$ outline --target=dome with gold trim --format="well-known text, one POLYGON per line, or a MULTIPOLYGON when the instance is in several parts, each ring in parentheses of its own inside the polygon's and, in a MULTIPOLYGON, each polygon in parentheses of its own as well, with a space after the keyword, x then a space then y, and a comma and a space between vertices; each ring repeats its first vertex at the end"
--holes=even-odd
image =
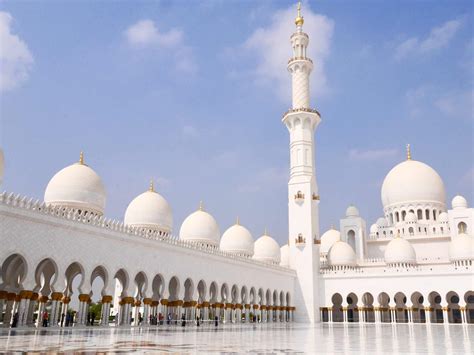
POLYGON ((101 179, 94 170, 84 163, 84 157, 82 151, 78 162, 61 170, 52 177, 47 186, 45 191, 44 200, 47 205, 54 206, 61 206, 70 208, 100 216, 104 213, 106 201, 106 191, 101 179))
POLYGON ((171 233, 173 224, 173 217, 171 208, 167 201, 158 193, 154 190, 153 182, 151 182, 148 191, 145 192, 139 195, 131 201, 126 210, 124 219, 124 223, 131 226, 139 228, 143 228, 161 232, 165 235, 171 233))

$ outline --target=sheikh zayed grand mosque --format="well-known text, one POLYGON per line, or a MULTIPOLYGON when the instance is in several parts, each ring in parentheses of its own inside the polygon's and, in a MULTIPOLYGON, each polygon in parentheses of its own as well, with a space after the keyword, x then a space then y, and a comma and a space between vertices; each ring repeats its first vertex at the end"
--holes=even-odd
MULTIPOLYGON (((319 230, 319 194, 314 163, 315 145, 314 134, 321 120, 319 112, 311 107, 309 87, 313 61, 306 56, 310 37, 303 30, 304 19, 298 10, 295 32, 289 36, 293 52, 287 66, 292 82, 292 108, 283 115, 282 122, 289 132, 290 168, 288 187, 288 242, 281 247, 268 233, 256 238, 238 221, 223 232, 218 223, 202 203, 176 228, 169 202, 151 185, 125 208, 123 221, 109 219, 104 214, 107 196, 103 182, 81 153, 79 161, 58 171, 47 184, 43 202, 9 191, 0 193, 0 327, 42 327, 41 316, 48 312, 50 327, 62 326, 61 317, 72 304, 76 304, 75 326, 86 326, 91 302, 101 304, 100 326, 146 326, 159 314, 190 321, 217 319, 220 323, 323 322, 395 323, 474 323, 474 211, 463 196, 446 196, 443 180, 433 168, 412 156, 408 145, 406 159, 391 169, 385 177, 381 190, 383 210, 380 217, 369 227, 354 205, 349 206, 337 226, 321 234, 319 230)), ((0 156, 0 178, 8 173, 2 152, 0 156)))

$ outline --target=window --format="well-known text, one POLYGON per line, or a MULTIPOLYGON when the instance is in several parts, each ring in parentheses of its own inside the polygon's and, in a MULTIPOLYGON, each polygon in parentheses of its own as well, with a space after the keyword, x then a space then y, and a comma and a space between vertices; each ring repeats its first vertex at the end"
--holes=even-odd
POLYGON ((436 211, 437 210, 433 210, 433 218, 436 222, 436 215, 437 217, 436 211))
POLYGON ((405 221, 406 213, 406 211, 402 211, 402 221, 405 221))
POLYGON ((420 220, 423 218, 422 210, 420 209, 418 209, 417 212, 417 219, 420 220))
POLYGON ((458 224, 458 233, 465 233, 467 229, 467 224, 465 222, 461 222, 459 223, 458 224))
POLYGON ((429 217, 429 211, 427 208, 425 211, 425 216, 426 220, 427 220, 431 219, 429 217))
POLYGON ((396 222, 399 222, 400 221, 399 217, 399 213, 397 211, 395 214, 396 222))

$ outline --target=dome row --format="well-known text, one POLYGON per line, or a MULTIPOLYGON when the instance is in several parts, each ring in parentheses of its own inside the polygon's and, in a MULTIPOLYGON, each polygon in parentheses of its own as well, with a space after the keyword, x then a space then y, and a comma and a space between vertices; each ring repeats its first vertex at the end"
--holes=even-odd
MULTIPOLYGON (((326 254, 330 266, 356 266, 356 255, 353 249, 348 243, 341 241, 340 232, 334 229, 330 229, 321 236, 321 253, 326 254)), ((401 264, 410 265, 416 264, 416 254, 415 250, 409 241, 398 236, 388 243, 385 249, 384 256, 385 262, 389 265, 401 264)), ((452 238, 449 247, 449 256, 451 261, 474 260, 474 238, 464 233, 460 234, 452 238)))
MULTIPOLYGON (((279 264, 281 260, 281 252, 278 243, 266 233, 255 241, 248 229, 243 226, 238 222, 226 230, 221 237, 219 227, 214 217, 204 210, 201 203, 199 209, 187 217, 182 224, 179 233, 179 238, 184 241, 202 244, 241 256, 253 258, 260 261, 275 264, 279 264)), ((76 209, 82 213, 100 216, 104 214, 106 199, 106 191, 101 179, 95 171, 85 164, 82 152, 79 161, 61 170, 53 176, 46 188, 44 199, 46 204, 56 206, 62 206, 76 209)), ((124 223, 131 226, 157 232, 165 237, 171 234, 173 223, 173 216, 171 208, 167 201, 155 190, 152 182, 149 189, 132 200, 126 209, 124 223)))

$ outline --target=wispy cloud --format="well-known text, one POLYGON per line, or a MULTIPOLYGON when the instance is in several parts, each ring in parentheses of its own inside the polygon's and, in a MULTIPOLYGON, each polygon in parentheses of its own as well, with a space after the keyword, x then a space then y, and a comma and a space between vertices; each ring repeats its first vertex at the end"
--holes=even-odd
POLYGON ((282 168, 268 167, 259 171, 252 175, 252 181, 246 183, 239 186, 238 191, 242 193, 252 193, 260 191, 264 188, 268 189, 269 188, 277 186, 283 186, 287 183, 289 176, 287 168, 282 168))
POLYGON ((447 90, 427 84, 408 90, 405 96, 409 116, 413 118, 420 118, 431 114, 437 112, 442 115, 449 118, 465 120, 474 120, 474 114, 473 108, 474 98, 474 90, 470 89, 464 90, 447 90))
POLYGON ((18 87, 27 80, 31 71, 34 61, 33 57, 26 44, 19 36, 12 33, 12 24, 13 18, 9 12, 0 12, 0 92, 10 91, 18 87))
POLYGON ((173 28, 167 31, 160 31, 155 23, 149 19, 143 19, 128 27, 123 33, 123 34, 128 45, 135 50, 154 49, 167 49, 174 48, 173 56, 176 69, 183 72, 190 73, 195 73, 197 70, 197 65, 195 60, 193 48, 187 45, 184 40, 184 34, 182 30, 175 28, 173 28))
MULTIPOLYGON (((278 10, 271 15, 271 20, 268 26, 256 29, 236 52, 241 50, 257 58, 256 68, 252 74, 255 82, 259 84, 268 85, 276 89, 280 97, 286 101, 290 94, 289 75, 284 69, 291 54, 289 37, 295 30, 294 20, 295 10, 293 6, 284 10, 278 10)), ((305 19, 304 30, 310 37, 310 43, 308 49, 308 55, 315 64, 312 75, 312 94, 320 96, 328 93, 329 89, 325 69, 325 62, 329 54, 334 26, 334 21, 323 15, 315 13, 306 5, 303 14, 305 19)))
POLYGON ((199 130, 194 126, 187 124, 182 127, 182 136, 185 138, 195 138, 199 136, 200 134, 199 130))
POLYGON ((351 160, 362 161, 374 161, 381 160, 395 156, 399 153, 397 149, 379 149, 369 150, 351 149, 349 152, 349 157, 351 160))
POLYGON ((411 37, 398 44, 395 50, 395 59, 400 60, 412 54, 422 54, 427 53, 446 47, 453 38, 460 28, 463 22, 462 19, 457 19, 448 21, 437 27, 432 28, 429 34, 426 38, 422 39, 418 37, 411 37))
POLYGON ((153 45, 164 46, 176 46, 181 44, 183 39, 183 31, 176 29, 172 29, 167 32, 160 32, 153 21, 148 19, 139 21, 127 28, 124 33, 128 43, 131 45, 144 47, 153 45))

